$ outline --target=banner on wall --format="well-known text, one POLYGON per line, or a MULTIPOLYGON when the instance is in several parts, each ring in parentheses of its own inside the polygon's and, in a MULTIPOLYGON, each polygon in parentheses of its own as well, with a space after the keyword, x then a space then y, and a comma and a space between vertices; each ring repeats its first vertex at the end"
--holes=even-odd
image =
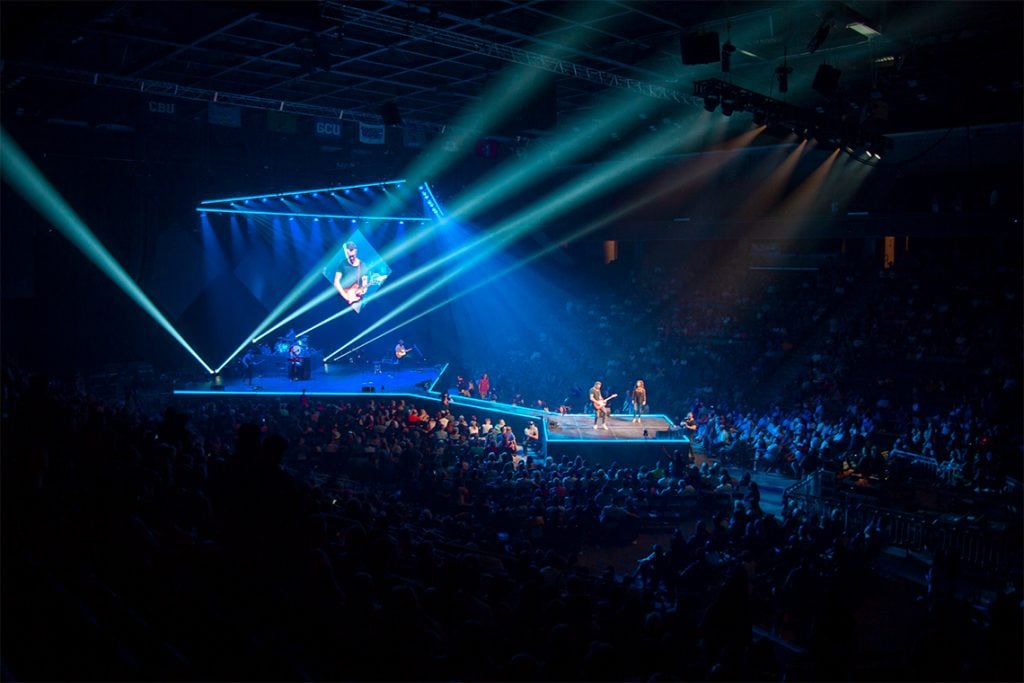
POLYGON ((385 140, 385 127, 380 124, 371 124, 359 123, 359 141, 368 144, 384 144, 385 140))
POLYGON ((314 134, 318 137, 338 139, 342 138, 342 123, 340 120, 320 119, 313 120, 313 128, 314 134))

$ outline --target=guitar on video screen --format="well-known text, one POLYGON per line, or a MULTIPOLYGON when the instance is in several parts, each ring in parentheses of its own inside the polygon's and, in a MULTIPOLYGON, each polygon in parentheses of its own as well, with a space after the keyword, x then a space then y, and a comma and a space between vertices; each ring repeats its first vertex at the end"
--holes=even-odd
POLYGON ((379 285, 389 276, 386 274, 369 274, 361 277, 359 281, 347 288, 341 288, 341 296, 359 313, 362 304, 361 300, 371 286, 379 285))

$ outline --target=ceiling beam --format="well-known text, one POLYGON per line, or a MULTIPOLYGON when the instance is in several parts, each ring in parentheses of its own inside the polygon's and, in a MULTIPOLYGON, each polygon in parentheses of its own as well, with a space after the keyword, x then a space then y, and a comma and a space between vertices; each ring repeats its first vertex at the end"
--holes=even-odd
POLYGON ((633 92, 654 98, 672 101, 696 107, 703 107, 702 100, 674 90, 583 65, 483 39, 466 36, 453 31, 425 26, 419 23, 398 19, 334 1, 329 0, 323 4, 323 17, 346 23, 358 22, 363 27, 432 42, 454 49, 459 49, 593 83, 633 92))

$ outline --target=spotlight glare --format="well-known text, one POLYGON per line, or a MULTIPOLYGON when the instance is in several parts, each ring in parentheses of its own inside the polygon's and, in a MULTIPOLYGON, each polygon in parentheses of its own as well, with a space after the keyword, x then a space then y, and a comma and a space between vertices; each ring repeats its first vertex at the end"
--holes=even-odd
POLYGON ((4 129, 0 128, 0 173, 11 186, 52 225, 56 228, 102 272, 169 334, 208 371, 213 371, 148 297, 122 266, 35 166, 4 129))

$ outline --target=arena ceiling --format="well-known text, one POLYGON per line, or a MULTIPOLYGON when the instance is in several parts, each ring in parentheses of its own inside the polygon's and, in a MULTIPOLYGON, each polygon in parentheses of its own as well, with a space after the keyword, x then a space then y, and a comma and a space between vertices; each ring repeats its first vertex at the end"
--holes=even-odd
MULTIPOLYGON (((660 2, 513 0, 434 2, 378 0, 368 2, 4 2, 1 7, 3 116, 70 118, 117 113, 116 92, 152 92, 184 100, 214 99, 262 108, 375 122, 417 123, 438 130, 453 124, 472 103, 479 102, 486 85, 510 63, 528 64, 552 74, 549 102, 530 102, 529 108, 553 108, 553 116, 586 115, 597 92, 616 88, 677 102, 679 107, 701 106, 693 84, 711 78, 812 111, 854 116, 883 102, 889 132, 928 130, 971 124, 1021 121, 1022 2, 660 2), (718 32, 718 42, 735 46, 728 74, 719 60, 683 65, 681 44, 691 47, 698 32, 718 32), (840 71, 826 93, 813 82, 822 64, 840 71), (792 68, 786 94, 779 91, 778 67, 792 68), (868 25, 876 34, 868 36, 853 29, 868 25)), ((504 133, 515 136, 543 136, 551 117, 519 116, 504 133)))

